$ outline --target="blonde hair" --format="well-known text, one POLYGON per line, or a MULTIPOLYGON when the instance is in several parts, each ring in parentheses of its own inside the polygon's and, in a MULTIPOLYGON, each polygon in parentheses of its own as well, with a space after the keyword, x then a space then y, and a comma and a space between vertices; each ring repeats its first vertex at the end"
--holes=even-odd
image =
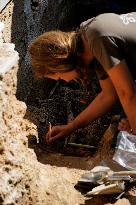
POLYGON ((53 31, 52 31, 50 31, 44 33, 38 37, 33 41, 29 47, 29 50, 31 58, 31 63, 36 75, 40 77, 42 77, 47 74, 59 72, 66 72, 75 69, 77 65, 77 56, 75 55, 75 51, 76 43, 74 39, 75 39, 76 33, 74 32, 53 31))

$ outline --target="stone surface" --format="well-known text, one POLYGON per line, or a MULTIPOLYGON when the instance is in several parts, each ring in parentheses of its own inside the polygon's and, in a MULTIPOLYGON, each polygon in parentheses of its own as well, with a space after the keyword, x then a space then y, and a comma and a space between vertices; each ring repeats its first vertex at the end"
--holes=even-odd
POLYGON ((9 3, 10 0, 1 0, 0 3, 0 10, 1 12, 3 8, 4 10, 4 6, 5 7, 7 3, 9 3))
POLYGON ((2 34, 4 27, 4 23, 2 22, 0 22, 0 43, 3 43, 3 34, 2 34))
POLYGON ((14 44, 6 43, 0 43, 0 75, 2 75, 9 71, 14 65, 18 63, 19 57, 18 52, 14 50, 15 46, 14 44))

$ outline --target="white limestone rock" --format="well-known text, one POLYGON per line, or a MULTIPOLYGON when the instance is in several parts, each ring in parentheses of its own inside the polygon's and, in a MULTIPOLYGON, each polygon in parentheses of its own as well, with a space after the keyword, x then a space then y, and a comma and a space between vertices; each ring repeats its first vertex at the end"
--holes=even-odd
POLYGON ((2 22, 0 22, 0 32, 2 32, 4 28, 4 23, 2 22))
POLYGON ((2 32, 4 28, 4 23, 2 22, 0 22, 0 43, 3 43, 3 33, 2 32))
POLYGON ((0 75, 2 75, 9 71, 14 65, 16 65, 19 59, 19 57, 18 52, 14 50, 15 46, 13 43, 0 43, 0 75))

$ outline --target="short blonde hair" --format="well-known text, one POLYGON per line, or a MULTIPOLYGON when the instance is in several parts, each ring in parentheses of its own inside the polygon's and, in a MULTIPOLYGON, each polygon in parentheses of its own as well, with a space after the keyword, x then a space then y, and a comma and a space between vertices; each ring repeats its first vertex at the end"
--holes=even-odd
POLYGON ((31 58, 31 63, 36 75, 40 77, 42 77, 47 74, 51 73, 62 72, 66 72, 75 69, 77 62, 77 58, 73 51, 71 51, 76 49, 74 48, 76 45, 73 40, 75 37, 76 33, 74 32, 53 31, 50 31, 44 33, 38 37, 33 41, 29 47, 29 50, 31 58))

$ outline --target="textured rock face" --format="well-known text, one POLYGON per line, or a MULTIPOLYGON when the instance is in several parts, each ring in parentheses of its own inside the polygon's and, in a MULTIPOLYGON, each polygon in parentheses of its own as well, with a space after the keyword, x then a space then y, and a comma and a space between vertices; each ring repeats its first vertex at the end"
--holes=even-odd
MULTIPOLYGON (((27 141, 26 137, 23 133, 24 126, 21 126, 23 122, 22 118, 25 112, 26 108, 25 104, 20 102, 16 100, 15 94, 16 90, 16 77, 17 65, 16 68, 12 68, 3 78, 0 82, 1 85, 0 94, 1 119, 0 124, 1 129, 0 146, 0 177, 1 175, 0 182, 0 198, 1 204, 9 204, 13 203, 26 204, 28 200, 30 192, 30 186, 34 183, 33 178, 35 174, 29 169, 30 163, 27 161, 28 155, 31 162, 37 159, 32 151, 27 149, 27 141), (20 200, 24 195, 24 199, 20 200)), ((30 165, 33 166, 33 163, 30 165)))
POLYGON ((0 71, 0 75, 3 75, 11 69, 11 67, 12 67, 17 63, 19 58, 18 54, 14 49, 15 45, 14 47, 14 44, 8 43, 0 43, 0 69, 1 67, 0 71))

